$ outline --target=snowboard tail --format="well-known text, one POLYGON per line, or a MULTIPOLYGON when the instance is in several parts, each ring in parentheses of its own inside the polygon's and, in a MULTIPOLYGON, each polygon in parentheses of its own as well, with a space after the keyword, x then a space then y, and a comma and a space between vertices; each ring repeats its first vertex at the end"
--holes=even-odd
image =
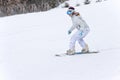
POLYGON ((75 52, 75 54, 86 54, 95 53, 99 53, 99 51, 90 51, 88 52, 75 52))

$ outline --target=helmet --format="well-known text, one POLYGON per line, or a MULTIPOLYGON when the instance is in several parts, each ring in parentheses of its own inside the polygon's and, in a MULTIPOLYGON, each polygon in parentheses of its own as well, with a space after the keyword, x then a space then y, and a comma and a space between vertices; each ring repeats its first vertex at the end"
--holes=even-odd
POLYGON ((75 8, 73 7, 69 7, 67 11, 68 16, 69 15, 72 14, 75 10, 75 8))
POLYGON ((74 7, 70 7, 67 9, 75 10, 75 8, 74 7))

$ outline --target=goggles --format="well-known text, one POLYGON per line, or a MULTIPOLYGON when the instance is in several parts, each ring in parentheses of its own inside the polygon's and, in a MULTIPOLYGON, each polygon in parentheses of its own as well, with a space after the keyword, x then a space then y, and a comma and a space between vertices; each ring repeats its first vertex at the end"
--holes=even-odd
POLYGON ((68 10, 67 13, 69 15, 73 13, 73 10, 68 10))

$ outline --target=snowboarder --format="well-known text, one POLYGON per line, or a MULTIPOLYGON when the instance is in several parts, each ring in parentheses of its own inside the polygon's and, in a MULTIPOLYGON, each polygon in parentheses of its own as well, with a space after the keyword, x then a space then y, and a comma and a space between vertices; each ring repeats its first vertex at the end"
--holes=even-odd
POLYGON ((73 25, 72 26, 68 31, 68 34, 71 34, 74 29, 76 28, 77 30, 71 38, 70 41, 69 45, 69 49, 67 50, 66 54, 71 55, 75 54, 75 44, 77 40, 78 42, 82 48, 81 52, 82 52, 86 53, 90 51, 89 50, 88 46, 83 39, 88 33, 90 31, 89 27, 86 23, 82 18, 80 14, 78 13, 80 12, 76 12, 74 7, 69 7, 67 11, 67 15, 69 15, 71 17, 73 25))

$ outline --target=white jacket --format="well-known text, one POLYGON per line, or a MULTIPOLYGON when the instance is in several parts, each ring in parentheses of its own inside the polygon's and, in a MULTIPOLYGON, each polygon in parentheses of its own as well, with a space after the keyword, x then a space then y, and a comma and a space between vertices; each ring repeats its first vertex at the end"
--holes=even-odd
POLYGON ((69 31, 73 32, 72 31, 76 28, 76 29, 81 31, 82 30, 83 31, 87 29, 89 29, 89 27, 86 23, 82 18, 82 17, 78 15, 79 16, 74 15, 71 17, 73 25, 72 26, 69 31))

